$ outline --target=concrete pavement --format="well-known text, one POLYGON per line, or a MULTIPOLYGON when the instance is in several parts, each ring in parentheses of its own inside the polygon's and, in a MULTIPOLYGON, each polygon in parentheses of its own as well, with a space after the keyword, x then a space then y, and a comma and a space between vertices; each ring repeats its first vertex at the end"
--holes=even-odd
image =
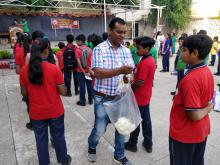
MULTIPOLYGON (((34 136, 33 132, 26 129, 25 125, 28 120, 25 104, 21 100, 18 78, 14 70, 0 70, 0 107, 1 111, 0 120, 0 165, 37 165, 38 163, 34 136)), ((112 125, 109 125, 106 133, 99 143, 97 150, 97 163, 89 163, 87 160, 87 140, 94 122, 93 107, 89 105, 85 107, 80 107, 75 104, 78 99, 77 95, 72 97, 64 97, 62 98, 65 108, 65 123, 66 137, 68 152, 72 157, 72 165, 114 165, 113 159, 114 133, 114 129, 112 125)), ((126 151, 126 156, 131 160, 134 165, 169 165, 168 135, 169 119, 169 115, 172 102, 172 97, 169 92, 175 89, 176 80, 176 76, 173 76, 168 73, 160 73, 161 59, 158 62, 159 67, 156 73, 151 104, 151 114, 153 130, 153 141, 154 145, 152 154, 146 153, 142 147, 142 135, 139 136, 138 153, 133 153, 126 151)), ((220 165, 220 113, 216 112, 210 114, 212 129, 210 137, 209 135, 205 156, 205 165, 220 165)), ((57 165, 55 153, 54 149, 50 146, 51 165, 57 165)), ((216 83, 220 83, 220 77, 215 77, 216 83)), ((212 68, 213 72, 216 67, 212 68)), ((170 63, 173 67, 173 62, 170 63)), ((174 57, 170 60, 173 61, 174 57)))

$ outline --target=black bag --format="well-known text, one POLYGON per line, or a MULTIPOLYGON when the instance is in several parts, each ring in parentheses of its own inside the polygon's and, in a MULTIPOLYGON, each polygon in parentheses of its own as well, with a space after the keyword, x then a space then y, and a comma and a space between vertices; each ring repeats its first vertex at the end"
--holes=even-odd
POLYGON ((75 56, 75 52, 73 51, 74 47, 74 46, 72 47, 66 47, 66 50, 65 50, 63 55, 64 67, 65 70, 72 70, 76 68, 77 68, 77 60, 75 56))

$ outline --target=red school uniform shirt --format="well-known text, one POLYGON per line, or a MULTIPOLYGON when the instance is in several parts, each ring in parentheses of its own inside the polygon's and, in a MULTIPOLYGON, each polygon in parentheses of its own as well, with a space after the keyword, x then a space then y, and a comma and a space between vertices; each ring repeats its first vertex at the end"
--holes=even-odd
POLYGON ((144 82, 142 86, 137 89, 134 93, 138 104, 140 106, 144 106, 149 104, 152 95, 152 91, 153 83, 156 67, 155 61, 151 55, 149 55, 147 56, 142 58, 142 59, 137 66, 137 69, 135 74, 134 75, 134 82, 141 81, 143 81, 144 82))
POLYGON ((16 65, 19 65, 21 69, 25 64, 25 57, 24 50, 23 46, 22 46, 18 44, 16 44, 14 51, 15 57, 15 61, 16 65))
POLYGON ((20 82, 21 86, 25 86, 27 89, 29 97, 29 109, 30 107, 29 115, 31 119, 36 120, 41 120, 45 119, 56 118, 64 114, 64 108, 59 94, 57 90, 57 85, 59 85, 64 84, 64 80, 60 68, 55 65, 48 62, 42 62, 43 80, 43 85, 37 85, 31 84, 28 78, 28 65, 26 65, 22 68, 20 76, 20 82))
POLYGON ((183 79, 179 82, 177 94, 174 98, 173 104, 170 115, 170 123, 169 136, 173 139, 180 142, 185 143, 198 143, 203 142, 210 132, 210 122, 208 113, 203 119, 197 121, 193 121, 187 116, 187 111, 195 110, 199 110, 207 106, 209 101, 213 98, 214 90, 214 80, 211 72, 207 66, 203 64, 204 65, 199 65, 188 72, 183 79))
POLYGON ((64 68, 63 55, 63 51, 64 47, 63 49, 58 51, 56 54, 56 56, 58 60, 58 64, 61 70, 62 69, 64 68))
MULTIPOLYGON (((77 48, 76 51, 76 57, 77 59, 81 59, 82 55, 82 50, 81 49, 85 50, 83 49, 88 49, 89 50, 89 54, 87 58, 87 68, 84 69, 86 73, 87 72, 89 71, 88 67, 91 67, 91 61, 92 53, 92 49, 91 49, 85 45, 81 45, 83 46, 80 46, 80 48, 77 48)), ((78 65, 77 67, 77 72, 81 73, 82 71, 80 67, 78 65)))

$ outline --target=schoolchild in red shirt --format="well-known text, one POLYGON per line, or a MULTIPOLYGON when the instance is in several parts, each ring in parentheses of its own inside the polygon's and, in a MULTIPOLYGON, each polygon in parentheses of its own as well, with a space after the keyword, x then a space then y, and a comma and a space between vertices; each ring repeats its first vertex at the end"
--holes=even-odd
POLYGON ((32 45, 31 52, 31 56, 29 64, 24 66, 21 71, 20 78, 21 92, 23 96, 29 95, 29 102, 30 110, 29 114, 33 128, 36 140, 37 150, 39 162, 40 165, 49 165, 50 163, 48 148, 48 127, 50 127, 50 133, 52 137, 57 157, 57 161, 63 165, 69 165, 71 162, 71 157, 67 153, 66 143, 64 133, 64 108, 59 94, 66 96, 66 90, 62 74, 60 70, 56 65, 52 64, 47 61, 48 53, 48 48, 49 44, 48 39, 36 39, 32 45))
POLYGON ((60 42, 59 41, 58 46, 60 50, 56 53, 56 56, 58 60, 58 64, 63 74, 64 65, 63 60, 63 53, 65 46, 66 45, 62 42, 60 42))
POLYGON ((16 67, 16 74, 20 74, 20 70, 25 64, 25 56, 23 44, 22 40, 23 38, 23 34, 19 32, 16 33, 17 40, 14 47, 14 52, 16 67))
MULTIPOLYGON (((15 45, 14 52, 16 67, 16 74, 20 74, 20 70, 25 66, 25 59, 27 55, 30 51, 30 44, 31 40, 27 34, 23 34, 19 32, 16 33, 17 39, 17 41, 15 45)), ((22 102, 23 101, 26 103, 27 107, 27 112, 29 112, 29 107, 28 96, 26 96, 22 98, 22 102)), ((32 130, 32 125, 30 121, 27 124, 26 122, 26 127, 31 130, 32 130)))
POLYGON ((185 63, 190 65, 189 69, 179 83, 177 93, 174 97, 173 104, 170 115, 169 141, 170 161, 170 165, 204 165, 204 156, 206 145, 207 138, 210 133, 210 121, 208 113, 213 109, 213 105, 211 102, 214 92, 214 81, 213 76, 209 68, 205 65, 204 60, 209 53, 211 49, 212 45, 212 40, 209 36, 205 35, 193 35, 186 38, 183 42, 183 49, 182 58, 185 63))
MULTIPOLYGON (((149 108, 151 96, 152 96, 152 91, 153 83, 156 67, 156 65, 154 59, 150 53, 151 48, 154 46, 155 42, 152 38, 148 37, 142 37, 137 39, 136 43, 137 47, 137 52, 138 56, 142 57, 142 58, 138 65, 134 75, 134 81, 132 84, 132 88, 133 90, 138 104, 142 119, 142 130, 144 138, 144 140, 142 144, 146 151, 146 152, 151 153, 153 144, 152 141, 152 130, 150 112, 150 108, 149 108)), ((140 130, 140 126, 138 126, 135 131, 133 131, 130 135, 129 141, 125 144, 125 149, 135 152, 137 151, 137 146, 138 138, 140 130)))
POLYGON ((77 105, 84 106, 86 105, 85 91, 86 93, 85 87, 87 87, 88 99, 89 104, 93 104, 93 96, 92 79, 89 72, 89 67, 91 67, 91 63, 92 51, 90 48, 85 45, 85 36, 82 34, 81 34, 76 37, 76 41, 79 48, 76 49, 76 56, 78 64, 77 69, 77 79, 79 83, 80 91, 79 101, 77 101, 77 105), (88 78, 91 78, 91 80, 87 79, 88 78), (87 78, 86 77, 84 76, 87 76, 87 78), (86 57, 83 57, 84 56, 86 57))
POLYGON ((64 69, 64 78, 65 84, 67 88, 67 96, 71 97, 72 95, 71 88, 71 84, 72 76, 73 74, 74 85, 75 91, 75 95, 78 95, 79 91, 79 86, 77 78, 77 72, 76 70, 77 66, 77 62, 75 54, 76 48, 76 47, 77 46, 73 45, 74 37, 72 34, 68 34, 66 37, 67 44, 66 46, 63 50, 64 69), (71 65, 74 65, 74 67, 71 67, 71 68, 65 65, 66 61, 65 63, 65 54, 70 50, 72 49, 71 55, 72 53, 73 58, 71 65))

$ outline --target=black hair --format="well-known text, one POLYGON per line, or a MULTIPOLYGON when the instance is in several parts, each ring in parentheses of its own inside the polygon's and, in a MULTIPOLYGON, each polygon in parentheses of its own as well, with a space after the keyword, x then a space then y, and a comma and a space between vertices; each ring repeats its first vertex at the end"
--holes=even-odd
POLYGON ((159 35, 161 34, 161 31, 158 31, 156 34, 156 40, 158 36, 159 35))
POLYGON ((61 49, 65 47, 65 44, 63 42, 59 42, 58 45, 59 48, 61 49))
POLYGON ((93 45, 93 47, 95 47, 102 42, 103 42, 102 37, 101 37, 97 35, 95 37, 94 35, 91 39, 91 41, 93 45))
POLYGON ((214 38, 218 43, 218 36, 215 36, 214 38))
POLYGON ((143 37, 137 38, 136 43, 136 45, 139 45, 143 47, 144 48, 150 47, 149 48, 149 52, 150 50, 154 45, 155 44, 155 40, 154 39, 147 36, 145 36, 143 37))
POLYGON ((183 47, 185 47, 190 50, 188 51, 191 53, 195 50, 197 50, 199 55, 199 59, 203 60, 204 59, 207 57, 211 49, 212 45, 212 39, 207 35, 203 35, 199 34, 201 35, 192 35, 186 38, 183 43, 183 47))
POLYGON ((33 41, 38 38, 42 38, 46 35, 42 32, 40 31, 34 31, 32 34, 32 39, 33 41))
POLYGON ((44 50, 48 48, 48 44, 49 44, 47 39, 43 39, 39 38, 40 39, 36 39, 32 44, 31 51, 31 56, 29 64, 28 76, 29 82, 35 85, 42 85, 43 83, 43 73, 41 63, 42 61, 41 54, 44 50))
POLYGON ((177 39, 179 40, 184 40, 186 38, 182 36, 177 39))
POLYGON ((127 23, 122 19, 118 17, 116 17, 112 19, 109 24, 109 28, 114 29, 116 23, 118 23, 124 25, 127 23))
POLYGON ((21 32, 17 32, 16 34, 17 40, 16 41, 16 45, 19 45, 21 48, 22 44, 22 36, 23 36, 21 32))
POLYGON ((167 33, 167 35, 170 41, 170 46, 169 44, 170 47, 173 46, 171 34, 169 33, 167 33))
POLYGON ((44 40, 48 42, 48 51, 49 49, 47 60, 49 63, 55 64, 56 63, 53 52, 52 50, 50 40, 49 42, 48 38, 44 38, 44 40))
POLYGON ((201 35, 207 35, 207 31, 205 30, 201 30, 196 34, 201 35))
POLYGON ((74 36, 72 34, 68 34, 66 37, 66 39, 68 43, 72 43, 74 40, 74 36))
POLYGON ((187 36, 188 38, 188 34, 186 33, 182 33, 181 36, 182 37, 186 38, 187 36))
POLYGON ((129 46, 130 46, 130 42, 128 41, 126 41, 125 44, 129 46))
POLYGON ((76 40, 81 41, 82 41, 84 44, 86 39, 85 35, 81 34, 77 36, 76 39, 76 40))
POLYGON ((134 42, 136 43, 138 38, 134 38, 133 41, 134 42))
POLYGON ((31 40, 30 36, 26 34, 25 33, 22 37, 22 39, 24 51, 25 56, 28 55, 26 54, 30 52, 30 48, 31 40))
POLYGON ((105 42, 108 38, 108 33, 106 32, 105 31, 102 35, 103 42, 104 40, 105 42))

